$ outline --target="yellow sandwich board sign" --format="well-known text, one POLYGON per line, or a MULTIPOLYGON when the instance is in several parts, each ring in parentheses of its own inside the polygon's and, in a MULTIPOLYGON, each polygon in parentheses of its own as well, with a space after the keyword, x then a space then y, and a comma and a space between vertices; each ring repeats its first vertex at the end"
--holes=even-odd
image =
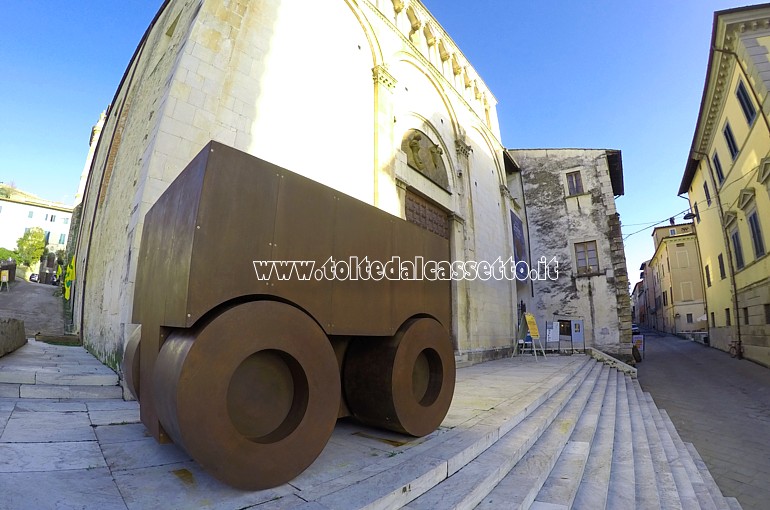
POLYGON ((528 332, 532 339, 536 340, 540 338, 538 327, 535 318, 533 314, 529 313, 525 313, 525 318, 527 325, 528 332))

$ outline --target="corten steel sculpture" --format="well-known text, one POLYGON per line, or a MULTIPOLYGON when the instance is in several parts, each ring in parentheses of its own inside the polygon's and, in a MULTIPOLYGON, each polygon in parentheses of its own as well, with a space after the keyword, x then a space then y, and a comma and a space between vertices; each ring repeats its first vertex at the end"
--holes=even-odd
POLYGON ((129 387, 140 401, 141 419, 158 442, 173 440, 218 479, 241 489, 264 489, 287 482, 307 468, 323 450, 339 417, 352 416, 365 423, 416 436, 428 434, 440 425, 451 403, 455 379, 454 355, 450 339, 450 288, 449 281, 320 279, 257 279, 252 261, 317 261, 316 269, 330 257, 348 262, 351 256, 388 263, 394 255, 404 260, 447 261, 449 253, 448 240, 306 178, 214 141, 194 158, 146 215, 136 279, 133 320, 140 325, 125 347, 124 374, 129 387))

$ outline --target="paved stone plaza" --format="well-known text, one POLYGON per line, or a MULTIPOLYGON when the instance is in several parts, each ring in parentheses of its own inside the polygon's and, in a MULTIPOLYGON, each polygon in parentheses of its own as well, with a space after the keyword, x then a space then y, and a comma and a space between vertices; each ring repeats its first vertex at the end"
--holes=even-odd
POLYGON ((274 489, 250 492, 235 490, 215 480, 174 444, 157 444, 139 421, 138 403, 122 401, 116 375, 80 347, 53 346, 30 340, 26 346, 0 359, 0 485, 3 508, 18 510, 50 508, 147 509, 267 509, 448 508, 631 508, 740 508, 736 500, 723 497, 693 446, 683 442, 665 412, 659 410, 633 377, 633 368, 622 372, 583 355, 509 358, 458 369, 456 392, 448 415, 438 430, 421 439, 369 428, 348 420, 340 421, 322 455, 300 476, 274 489))

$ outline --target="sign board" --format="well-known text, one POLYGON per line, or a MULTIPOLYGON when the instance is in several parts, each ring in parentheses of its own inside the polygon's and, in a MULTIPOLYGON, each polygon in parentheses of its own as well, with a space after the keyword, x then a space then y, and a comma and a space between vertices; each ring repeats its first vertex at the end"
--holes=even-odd
POLYGON ((547 324, 547 342, 559 342, 559 327, 558 322, 551 322, 547 324))
POLYGON ((644 335, 633 335, 632 338, 632 343, 636 346, 640 353, 644 352, 644 335))
POLYGON ((540 337, 538 327, 534 315, 530 313, 526 313, 525 316, 526 321, 529 335, 534 339, 539 339, 540 337))
POLYGON ((3 270, 1 271, 0 272, 0 282, 6 282, 6 284, 9 280, 9 270, 3 270))

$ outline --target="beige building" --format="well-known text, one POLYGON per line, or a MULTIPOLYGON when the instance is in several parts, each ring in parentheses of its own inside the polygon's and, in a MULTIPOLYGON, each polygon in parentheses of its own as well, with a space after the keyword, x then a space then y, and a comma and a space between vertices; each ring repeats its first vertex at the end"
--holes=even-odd
POLYGON ((44 231, 47 249, 53 252, 65 248, 68 241, 72 207, 56 202, 52 202, 0 183, 0 247, 12 250, 16 248, 18 239, 22 237, 24 233, 32 228, 39 227, 44 231))
POLYGON ((710 344, 726 351, 733 340, 741 342, 745 357, 770 366, 770 260, 767 243, 770 238, 770 123, 768 119, 770 79, 770 5, 765 4, 715 12, 704 89, 688 161, 678 194, 687 193, 695 216, 704 279, 712 281, 705 290, 709 321, 710 344))
MULTIPOLYGON (((631 311, 627 270, 619 220, 614 197, 624 195, 621 151, 600 149, 526 149, 508 151, 519 167, 529 235, 529 258, 534 268, 541 259, 558 262, 558 278, 537 278, 532 281, 532 305, 528 308, 535 313, 540 331, 546 332, 549 324, 557 323, 560 347, 594 347, 614 355, 627 356, 631 355, 631 311)), ((517 187, 510 177, 509 187, 512 191, 517 187)))
MULTIPOLYGON (((649 268, 650 282, 646 278, 642 281, 652 295, 653 305, 648 314, 653 315, 652 328, 674 334, 682 334, 705 331, 707 327, 703 288, 703 284, 700 275, 700 264, 696 237, 692 224, 674 224, 655 228, 652 235, 654 241, 655 251, 652 258, 645 266, 649 268)), ((710 284, 709 269, 706 273, 707 284, 710 284)))
MULTIPOLYGON (((145 213, 199 150, 212 139, 285 167, 393 214, 418 223, 427 217, 408 213, 418 207, 450 240, 452 260, 494 261, 514 256, 511 211, 517 208, 506 185, 506 172, 494 97, 458 47, 419 1, 246 2, 217 0, 165 1, 137 48, 108 110, 85 189, 77 252, 77 279, 74 292, 75 322, 89 348, 114 367, 120 360, 124 343, 136 326, 131 322, 137 258, 145 213), (424 161, 414 161, 414 148, 431 155, 424 161)), ((472 361, 509 353, 517 332, 517 286, 503 280, 458 280, 452 287, 453 317, 451 332, 458 356, 472 361)))

